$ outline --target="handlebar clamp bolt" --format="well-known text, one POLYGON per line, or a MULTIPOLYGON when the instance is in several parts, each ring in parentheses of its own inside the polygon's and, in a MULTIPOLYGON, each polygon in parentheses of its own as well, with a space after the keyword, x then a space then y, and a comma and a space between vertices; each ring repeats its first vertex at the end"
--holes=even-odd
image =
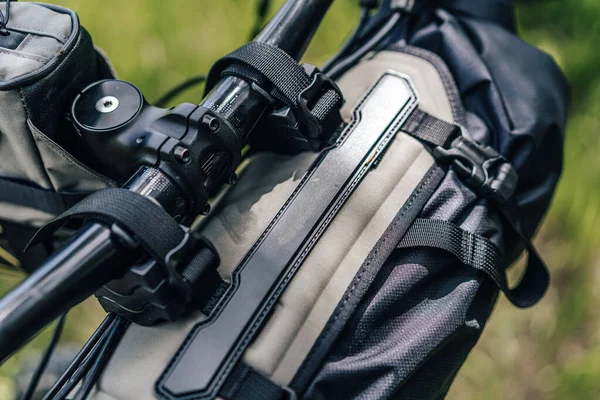
POLYGON ((202 118, 201 122, 204 128, 208 130, 210 132, 216 132, 219 128, 219 120, 214 116, 209 114, 205 114, 202 118))
POLYGON ((177 161, 183 164, 188 164, 191 160, 191 155, 189 149, 186 148, 180 145, 179 145, 174 148, 173 153, 174 156, 177 161))

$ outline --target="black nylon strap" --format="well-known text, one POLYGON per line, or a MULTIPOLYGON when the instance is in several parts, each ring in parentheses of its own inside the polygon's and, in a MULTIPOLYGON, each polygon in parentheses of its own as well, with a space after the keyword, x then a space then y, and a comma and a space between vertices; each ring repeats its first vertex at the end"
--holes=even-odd
MULTIPOLYGON (((547 268, 531 242, 531 240, 522 230, 512 190, 507 204, 503 198, 488 198, 491 204, 496 205, 506 224, 512 228, 513 233, 520 238, 528 253, 528 260, 521 281, 512 289, 508 289, 504 272, 502 267, 500 275, 492 276, 495 282, 503 291, 514 305, 522 308, 531 306, 540 300, 548 288, 550 279, 547 268)), ((436 155, 436 148, 450 150, 446 152, 437 152, 441 154, 447 154, 451 158, 454 153, 452 152, 455 139, 462 135, 461 128, 457 125, 446 122, 417 109, 405 123, 401 129, 408 134, 425 143, 435 147, 432 154, 436 155)), ((485 148, 470 139, 472 146, 470 150, 479 149, 480 153, 478 156, 486 157, 491 148, 485 148)), ((472 177, 459 175, 468 187, 472 177)), ((450 161, 441 159, 436 159, 441 163, 450 161)), ((468 158, 470 154, 464 153, 460 155, 468 158)), ((482 189, 470 187, 476 192, 482 189)), ((477 159, 471 160, 477 164, 477 159)))
POLYGON ((449 147, 453 140, 461 134, 460 128, 458 126, 439 119, 418 109, 416 109, 404 124, 401 129, 406 133, 422 141, 434 146, 440 146, 445 148, 449 147))
POLYGON ((168 213, 156 203, 144 196, 128 190, 119 188, 111 188, 95 192, 41 228, 33 237, 26 248, 46 239, 69 219, 86 219, 98 221, 109 225, 116 224, 127 231, 142 246, 144 250, 165 267, 166 271, 175 274, 178 286, 181 295, 189 292, 191 297, 188 301, 193 300, 197 306, 209 313, 220 296, 227 289, 227 284, 221 278, 217 271, 219 263, 218 255, 209 247, 201 247, 188 262, 179 271, 172 271, 166 261, 170 252, 181 244, 187 234, 168 213))
POLYGON ((500 208, 504 220, 518 236, 520 240, 524 245, 528 255, 524 271, 519 284, 512 289, 513 303, 517 306, 523 308, 531 306, 538 302, 545 294, 550 284, 550 276, 547 268, 543 260, 537 251, 528 235, 524 233, 519 219, 516 202, 513 198, 511 203, 500 208))
MULTIPOLYGON (((258 73, 277 90, 274 94, 282 101, 291 106, 296 106, 298 95, 311 83, 308 75, 304 69, 290 56, 284 51, 275 46, 259 42, 250 42, 224 57, 219 60, 212 68, 207 81, 207 87, 213 87, 221 77, 221 72, 225 70, 228 66, 234 63, 241 63, 249 67, 258 73)), ((265 81, 256 83, 264 85, 265 81)))
POLYGON ((42 189, 16 182, 8 179, 0 178, 0 202, 5 202, 19 205, 38 210, 55 215, 63 212, 87 196, 87 193, 74 193, 70 194, 58 193, 54 191, 42 189))
POLYGON ((125 189, 117 188, 110 188, 95 192, 41 228, 33 237, 27 247, 49 238, 55 230, 59 228, 69 219, 75 218, 96 220, 110 225, 116 223, 133 235, 142 247, 157 260, 164 262, 168 253, 184 239, 184 231, 163 208, 151 200, 141 195, 125 189))
POLYGON ((239 362, 234 368, 228 378, 223 385, 218 395, 227 400, 265 400, 294 399, 296 394, 276 384, 243 362, 239 362))
MULTIPOLYGON (((216 84, 221 77, 231 75, 252 81, 265 90, 270 92, 272 96, 287 105, 295 109, 299 106, 298 99, 300 95, 312 82, 307 72, 290 56, 278 47, 259 42, 250 42, 219 60, 210 71, 206 86, 208 91, 216 84)), ((329 90, 317 100, 310 113, 322 123, 332 111, 339 105, 342 100, 341 96, 334 90, 329 90)))
POLYGON ((424 219, 417 219, 398 245, 398 248, 427 247, 439 248, 452 254, 463 264, 482 271, 487 274, 514 305, 521 307, 526 307, 535 303, 543 296, 547 283, 539 273, 546 270, 530 264, 535 262, 535 257, 526 268, 523 276, 519 283, 512 289, 508 287, 505 269, 506 265, 497 247, 486 238, 467 231, 448 221, 424 219))

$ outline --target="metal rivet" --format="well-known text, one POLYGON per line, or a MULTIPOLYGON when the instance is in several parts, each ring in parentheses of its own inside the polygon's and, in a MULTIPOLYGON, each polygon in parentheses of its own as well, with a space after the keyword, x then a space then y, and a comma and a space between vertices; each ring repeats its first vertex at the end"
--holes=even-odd
POLYGON ((179 145, 174 148, 173 153, 174 156, 177 161, 181 163, 185 164, 189 163, 191 159, 191 155, 189 149, 186 148, 180 145, 179 145))
POLYGON ((202 118, 201 122, 204 128, 211 132, 214 132, 218 130, 219 126, 219 120, 214 116, 209 114, 205 114, 202 118))
POLYGON ((109 113, 115 111, 119 106, 119 101, 116 97, 112 96, 105 96, 97 101, 96 106, 95 106, 97 110, 98 111, 102 113, 109 113))

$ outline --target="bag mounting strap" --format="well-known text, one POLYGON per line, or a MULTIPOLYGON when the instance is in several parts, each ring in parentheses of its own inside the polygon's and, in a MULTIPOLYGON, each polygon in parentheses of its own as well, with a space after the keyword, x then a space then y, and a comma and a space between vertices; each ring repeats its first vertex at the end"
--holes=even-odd
POLYGON ((5 202, 38 210, 55 215, 61 213, 86 197, 88 193, 60 193, 50 190, 43 189, 17 182, 4 178, 0 178, 0 202, 5 202))
POLYGON ((112 227, 117 226, 113 231, 140 246, 163 266, 170 282, 177 290, 178 294, 186 304, 198 300, 198 296, 207 303, 211 300, 207 294, 219 291, 222 281, 216 270, 219 263, 218 255, 208 252, 206 246, 199 248, 190 231, 181 227, 162 207, 144 196, 125 189, 117 188, 110 188, 95 192, 65 212, 48 223, 38 231, 27 245, 26 249, 46 239, 70 219, 86 219, 98 221, 112 227))
MULTIPOLYGON (((528 259, 522 279, 513 289, 507 289, 506 277, 494 279, 513 304, 522 308, 528 307, 538 302, 543 296, 549 285, 549 274, 546 266, 534 247, 530 239, 521 228, 515 196, 514 196, 518 181, 518 175, 508 160, 490 146, 481 145, 469 137, 461 126, 443 121, 420 110, 416 110, 402 127, 402 131, 430 146, 432 155, 439 163, 451 166, 465 185, 482 197, 487 199, 498 208, 505 223, 516 233, 528 252, 528 259)), ((452 235, 457 235, 457 231, 446 226, 442 228, 437 227, 452 235)))
POLYGON ((293 390, 288 387, 281 386, 275 383, 242 361, 239 361, 236 365, 227 379, 219 391, 219 397, 229 400, 297 400, 298 396, 293 390))
POLYGON ((343 103, 343 97, 340 90, 335 83, 315 67, 307 64, 301 66, 289 54, 275 46, 260 42, 250 42, 217 61, 211 70, 208 77, 206 87, 207 93, 224 76, 236 76, 253 83, 293 110, 306 136, 313 139, 319 137, 322 132, 322 126, 330 122, 338 124, 342 121, 339 111, 343 103))

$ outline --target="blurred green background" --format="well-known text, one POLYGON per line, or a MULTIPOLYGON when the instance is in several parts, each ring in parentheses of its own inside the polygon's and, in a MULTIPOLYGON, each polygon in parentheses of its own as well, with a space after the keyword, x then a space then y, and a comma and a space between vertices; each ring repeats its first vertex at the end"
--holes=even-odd
MULTIPOLYGON (((600 74, 600 54, 597 43, 600 38, 600 2, 596 0, 552 0, 533 2, 518 9, 520 31, 524 38, 552 55, 563 68, 573 87, 573 101, 567 138, 565 171, 550 211, 535 241, 552 271, 553 278, 551 290, 540 304, 528 310, 516 310, 502 297, 478 344, 459 373, 449 395, 449 399, 579 399, 600 398, 600 289, 600 187, 600 74)), ((146 0, 53 0, 57 4, 74 9, 99 46, 109 54, 121 78, 136 83, 151 101, 186 78, 207 71, 215 60, 245 42, 253 25, 256 0, 174 0, 170 1, 146 0)), ((305 59, 316 64, 322 63, 332 54, 355 24, 358 14, 357 0, 336 0, 305 59)), ((104 316, 93 299, 70 313, 63 343, 81 344, 104 316)), ((48 329, 23 351, 0 368, 0 400, 13 399, 14 377, 19 364, 35 356, 35 351, 43 348, 49 337, 48 329)), ((18 282, 20 278, 1 275, 0 295, 18 282)), ((199 87, 176 100, 196 102, 201 98, 199 87)))

